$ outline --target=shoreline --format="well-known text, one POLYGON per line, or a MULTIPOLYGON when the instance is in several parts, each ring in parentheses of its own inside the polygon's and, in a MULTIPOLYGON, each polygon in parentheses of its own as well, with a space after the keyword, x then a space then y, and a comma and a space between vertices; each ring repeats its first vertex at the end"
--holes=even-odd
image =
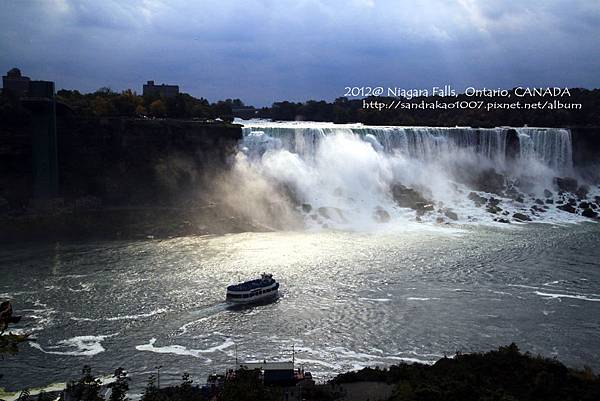
MULTIPOLYGON (((324 382, 314 381, 300 382, 294 386, 270 384, 264 384, 259 374, 254 375, 252 370, 238 369, 234 378, 225 379, 222 384, 208 388, 182 372, 182 384, 156 388, 150 374, 144 393, 161 394, 164 400, 178 400, 186 391, 191 400, 208 400, 215 396, 228 401, 230 394, 237 394, 250 384, 266 399, 273 400, 286 394, 292 396, 299 391, 306 400, 348 400, 361 401, 372 400, 375 395, 381 400, 407 400, 420 399, 424 392, 432 396, 424 399, 452 399, 461 393, 464 400, 475 400, 482 396, 503 394, 506 398, 493 398, 498 399, 591 400, 600 395, 600 377, 587 367, 580 369, 568 367, 555 358, 551 358, 520 351, 516 343, 485 352, 457 353, 451 357, 445 356, 430 364, 419 362, 403 362, 394 365, 369 367, 343 372, 324 382)), ((30 396, 46 394, 48 400, 63 396, 68 383, 53 383, 46 386, 31 389, 30 396)), ((0 401, 15 401, 25 389, 18 391, 7 391, 0 386, 0 401)), ((104 376, 99 378, 105 391, 108 384, 115 382, 116 377, 104 376)), ((143 394, 130 394, 135 399, 152 400, 143 394)))

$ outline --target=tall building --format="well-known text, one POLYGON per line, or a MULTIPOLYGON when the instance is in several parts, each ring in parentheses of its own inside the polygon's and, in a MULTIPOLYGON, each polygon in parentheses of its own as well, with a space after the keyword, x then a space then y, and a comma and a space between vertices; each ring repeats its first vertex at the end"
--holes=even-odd
POLYGON ((147 84, 143 85, 143 96, 150 95, 157 95, 168 98, 177 96, 179 93, 179 85, 167 85, 163 84, 159 85, 155 85, 154 81, 147 81, 147 84))
POLYGON ((3 90, 7 92, 11 92, 18 97, 26 96, 29 90, 30 78, 25 76, 21 76, 21 71, 17 68, 13 68, 7 72, 7 75, 2 77, 3 83, 3 90))

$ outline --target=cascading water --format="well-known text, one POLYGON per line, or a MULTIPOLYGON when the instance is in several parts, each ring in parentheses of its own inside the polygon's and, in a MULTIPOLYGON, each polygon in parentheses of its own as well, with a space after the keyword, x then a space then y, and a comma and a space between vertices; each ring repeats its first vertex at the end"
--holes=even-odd
POLYGON ((523 160, 536 160, 563 175, 571 175, 573 171, 571 134, 569 129, 526 128, 516 128, 518 135, 520 147, 520 158, 523 160))
POLYGON ((244 121, 244 138, 240 146, 244 166, 276 191, 284 187, 294 207, 304 213, 306 223, 329 227, 361 227, 397 219, 401 221, 437 221, 457 217, 461 222, 498 220, 496 213, 502 211, 507 216, 520 211, 531 213, 534 220, 549 220, 554 210, 536 198, 547 188, 552 188, 552 177, 569 175, 573 173, 570 131, 566 129, 501 127, 488 129, 459 127, 376 127, 357 124, 337 125, 330 123, 244 121), (473 204, 471 191, 479 192, 495 192, 496 198, 505 199, 505 204, 492 212, 473 204), (515 182, 530 182, 528 189, 521 188, 526 199, 516 196, 509 199, 504 190, 515 182), (408 209, 398 202, 399 187, 412 203, 408 209), (484 181, 494 178, 503 188, 493 191, 484 181), (517 136, 517 149, 508 149, 509 135, 517 136), (540 205, 538 214, 533 206, 535 200, 540 205))
POLYGON ((254 154, 261 154, 269 148, 279 148, 295 153, 305 158, 314 156, 316 152, 319 142, 328 136, 339 134, 353 134, 368 142, 378 151, 384 151, 388 153, 400 152, 406 156, 423 160, 431 160, 443 155, 450 153, 456 148, 470 148, 475 152, 496 161, 504 162, 506 147, 506 128, 483 129, 426 127, 371 127, 355 125, 338 126, 318 124, 314 127, 296 126, 278 126, 270 125, 248 126, 244 127, 244 141, 242 147, 254 154))

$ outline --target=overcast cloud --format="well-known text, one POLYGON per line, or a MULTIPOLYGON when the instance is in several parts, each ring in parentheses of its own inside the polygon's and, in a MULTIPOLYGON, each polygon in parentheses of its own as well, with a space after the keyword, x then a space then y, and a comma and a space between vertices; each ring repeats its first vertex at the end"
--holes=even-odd
POLYGON ((333 99, 342 95, 345 86, 377 85, 422 88, 450 84, 462 89, 466 86, 504 87, 551 85, 600 88, 600 0, 437 0, 421 1, 395 0, 216 0, 194 1, 172 0, 95 1, 61 0, 0 0, 0 69, 2 73, 16 65, 31 78, 55 80, 57 87, 92 91, 105 85, 118 90, 132 88, 139 92, 145 80, 179 84, 182 91, 214 100, 238 97, 250 104, 267 105, 279 100, 333 99))

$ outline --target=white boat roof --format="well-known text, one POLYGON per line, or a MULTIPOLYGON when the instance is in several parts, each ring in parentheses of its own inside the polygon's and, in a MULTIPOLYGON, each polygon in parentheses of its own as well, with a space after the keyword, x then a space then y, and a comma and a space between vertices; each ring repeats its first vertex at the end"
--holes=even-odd
POLYGON ((246 362, 240 363, 240 368, 246 368, 250 370, 258 369, 267 370, 294 370, 294 363, 290 361, 270 362, 266 362, 246 362))

